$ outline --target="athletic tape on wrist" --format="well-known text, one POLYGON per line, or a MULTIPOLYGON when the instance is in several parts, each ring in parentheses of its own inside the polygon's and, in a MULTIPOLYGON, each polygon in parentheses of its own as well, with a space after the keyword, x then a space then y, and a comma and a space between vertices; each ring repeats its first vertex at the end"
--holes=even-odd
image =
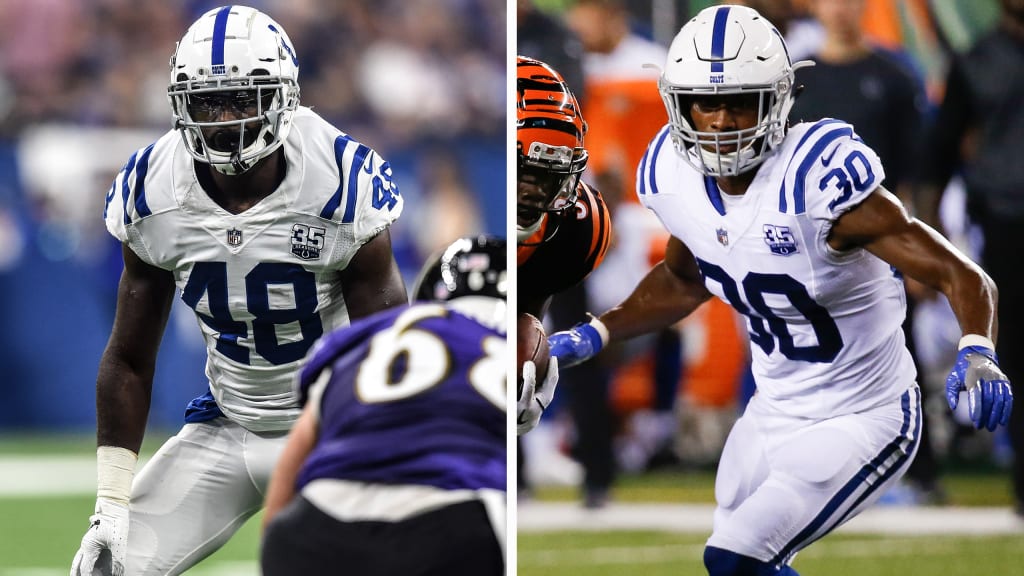
POLYGON ((111 500, 128 506, 134 469, 138 459, 137 454, 125 448, 112 446, 99 446, 97 450, 97 497, 111 500))
POLYGON ((975 334, 968 334, 961 338, 958 345, 958 350, 964 349, 965 347, 974 346, 984 347, 990 350, 995 351, 995 344, 987 337, 975 334))
POLYGON ((610 338, 609 332, 606 326, 596 317, 591 315, 589 325, 595 329, 601 340, 600 344, 602 349, 607 344, 610 338))

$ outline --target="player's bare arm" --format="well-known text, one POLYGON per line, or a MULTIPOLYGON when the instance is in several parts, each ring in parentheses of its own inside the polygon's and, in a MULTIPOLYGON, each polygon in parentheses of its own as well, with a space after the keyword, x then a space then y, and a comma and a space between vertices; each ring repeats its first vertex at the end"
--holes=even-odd
POLYGON ((970 418, 975 426, 993 431, 999 425, 1007 425, 1013 404, 1012 392, 1006 375, 1000 370, 995 353, 997 289, 991 278, 977 265, 956 249, 937 232, 916 219, 911 219, 893 195, 880 187, 857 207, 839 218, 829 237, 829 243, 834 248, 841 249, 862 246, 906 275, 943 293, 947 298, 965 336, 960 340, 957 360, 946 382, 946 397, 951 410, 957 407, 961 393, 967 391, 970 418))
POLYGON ((688 247, 676 237, 669 237, 665 259, 649 272, 625 301, 601 315, 600 320, 607 328, 610 341, 619 341, 658 331, 674 324, 691 313, 712 295, 704 286, 697 263, 688 247))
POLYGON ((403 280, 393 255, 389 231, 386 228, 359 249, 347 267, 340 272, 343 292, 350 319, 354 320, 382 310, 407 303, 408 300, 403 280))
POLYGON ((168 319, 175 291, 175 284, 171 273, 145 263, 128 248, 123 246, 124 269, 119 284, 117 306, 112 333, 100 362, 97 380, 97 442, 99 446, 118 446, 138 453, 143 437, 150 405, 153 378, 158 348, 168 319))
POLYGON ((549 337, 551 355, 558 358, 559 367, 571 367, 593 357, 611 341, 620 341, 668 328, 691 313, 712 296, 703 283, 697 263, 690 249, 676 237, 671 237, 667 244, 665 259, 654 267, 640 282, 627 299, 587 324, 581 324, 568 331, 558 332, 549 337))
POLYGON ((314 448, 318 435, 318 420, 314 403, 309 401, 290 432, 289 437, 272 474, 268 489, 262 526, 264 530, 273 517, 292 500, 297 477, 303 463, 314 448))
POLYGON ((949 301, 964 334, 977 334, 994 341, 997 333, 996 317, 997 289, 993 281, 981 268, 953 246, 935 230, 918 220, 910 217, 893 194, 880 187, 858 206, 840 217, 832 229, 828 241, 831 247, 838 250, 846 250, 860 246, 892 265, 905 275, 943 293, 949 301))

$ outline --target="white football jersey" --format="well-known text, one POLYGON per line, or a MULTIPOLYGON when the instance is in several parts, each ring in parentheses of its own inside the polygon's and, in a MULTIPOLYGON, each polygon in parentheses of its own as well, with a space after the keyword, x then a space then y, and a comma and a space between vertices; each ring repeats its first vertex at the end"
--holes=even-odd
POLYGON ((391 224, 401 213, 404 202, 391 178, 391 166, 372 150, 335 128, 310 110, 300 106, 293 118, 293 126, 283 147, 287 163, 286 176, 275 192, 241 214, 231 214, 213 202, 201 187, 179 132, 172 131, 132 156, 107 194, 104 216, 108 231, 148 264, 173 272, 182 300, 194 310, 208 349, 206 372, 214 399, 225 415, 253 431, 287 430, 300 412, 292 392, 293 375, 314 340, 349 321, 338 275, 361 246, 391 224))
POLYGON ((746 317, 751 341, 752 367, 758 390, 774 407, 790 415, 819 418, 856 412, 893 400, 913 384, 916 374, 901 328, 907 310, 902 280, 890 265, 863 249, 837 253, 825 241, 836 218, 862 202, 885 178, 878 156, 857 137, 850 125, 835 119, 794 125, 780 146, 770 152, 744 196, 730 197, 721 192, 714 178, 703 176, 677 154, 665 127, 652 141, 637 170, 637 190, 640 201, 658 216, 667 230, 685 244, 697 259, 706 287, 746 317))

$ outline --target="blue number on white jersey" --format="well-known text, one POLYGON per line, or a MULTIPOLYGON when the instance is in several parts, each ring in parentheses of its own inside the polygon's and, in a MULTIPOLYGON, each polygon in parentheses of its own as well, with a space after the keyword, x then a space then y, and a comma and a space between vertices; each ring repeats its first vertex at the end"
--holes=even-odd
MULTIPOLYGON (((263 262, 257 265, 245 276, 247 310, 255 317, 252 323, 255 351, 273 365, 282 365, 302 359, 314 341, 323 334, 322 321, 316 311, 317 306, 315 275, 296 264, 263 262), (291 284, 295 297, 295 309, 271 309, 268 290, 271 284, 291 284), (302 339, 281 344, 278 340, 275 325, 299 322, 302 339)), ((202 321, 218 333, 216 348, 223 355, 242 364, 250 364, 248 349, 238 344, 238 339, 249 337, 247 324, 232 317, 229 306, 227 264, 223 262, 200 262, 195 264, 182 295, 183 301, 191 307, 202 321), (198 311, 197 306, 204 293, 208 295, 209 308, 213 316, 208 316, 198 311)))
POLYGON ((761 347, 765 354, 771 354, 778 339, 780 353, 789 359, 813 362, 832 362, 843 347, 842 337, 835 322, 824 307, 820 306, 809 294, 805 287, 789 275, 749 272, 742 281, 743 292, 746 296, 746 303, 742 298, 735 282, 722 268, 697 258, 697 262, 704 277, 719 283, 729 303, 739 312, 748 317, 753 331, 750 335, 751 341, 761 347), (784 296, 809 322, 817 339, 817 346, 796 346, 792 335, 787 327, 786 321, 773 312, 764 299, 764 294, 778 294, 784 296), (765 330, 765 319, 768 325, 765 330))

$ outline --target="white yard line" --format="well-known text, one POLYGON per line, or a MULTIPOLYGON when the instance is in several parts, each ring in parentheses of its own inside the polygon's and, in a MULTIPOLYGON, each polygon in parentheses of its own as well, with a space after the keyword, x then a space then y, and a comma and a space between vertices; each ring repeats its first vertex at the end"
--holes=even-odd
MULTIPOLYGON (((634 530, 654 530, 687 533, 710 533, 714 506, 694 504, 629 504, 613 503, 600 510, 585 510, 577 503, 549 503, 527 502, 518 505, 517 526, 520 532, 634 530)), ((850 534, 882 534, 905 535, 945 534, 987 535, 1006 534, 1024 534, 1024 521, 1016 517, 1009 508, 897 507, 874 507, 840 528, 839 532, 850 534)))
MULTIPOLYGON (((637 546, 622 546, 587 548, 534 549, 518 552, 517 562, 520 567, 566 566, 592 566, 662 564, 700 558, 703 552, 703 545, 686 544, 682 545, 637 546)), ((951 555, 959 553, 946 542, 936 542, 923 538, 898 538, 834 541, 826 539, 800 552, 799 557, 808 558, 823 557, 834 558, 891 557, 951 555)))
MULTIPOLYGON (((95 494, 96 484, 96 465, 95 456, 44 456, 22 455, 2 455, 0 459, 0 498, 24 498, 86 495, 95 494)), ((148 459, 144 457, 136 468, 139 469, 148 459)))
MULTIPOLYGON (((217 566, 203 569, 202 565, 189 571, 190 576, 256 576, 260 573, 258 563, 254 562, 235 562, 218 564, 217 566)), ((17 567, 13 568, 0 568, 0 576, 66 576, 68 572, 67 568, 62 569, 38 567, 17 567)))

